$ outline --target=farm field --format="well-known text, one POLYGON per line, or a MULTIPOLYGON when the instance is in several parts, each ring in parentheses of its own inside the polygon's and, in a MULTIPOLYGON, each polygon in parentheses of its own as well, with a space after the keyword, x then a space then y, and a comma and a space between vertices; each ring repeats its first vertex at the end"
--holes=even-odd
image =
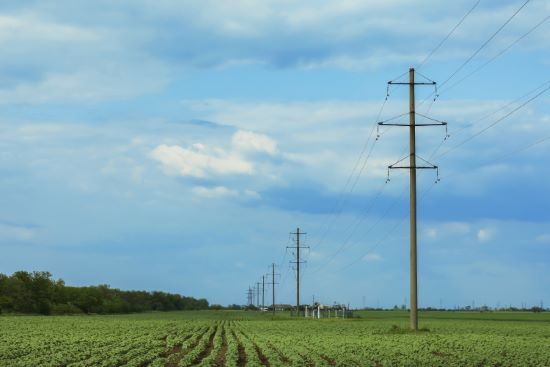
POLYGON ((180 312, 108 316, 0 316, 0 366, 16 367, 21 366, 131 366, 135 367, 186 366, 550 366, 550 313, 481 313, 425 312, 420 314, 420 327, 428 329, 414 334, 407 331, 408 317, 405 312, 358 312, 359 318, 343 320, 339 319, 290 319, 287 314, 279 314, 273 319, 271 315, 252 311, 190 311, 180 312))

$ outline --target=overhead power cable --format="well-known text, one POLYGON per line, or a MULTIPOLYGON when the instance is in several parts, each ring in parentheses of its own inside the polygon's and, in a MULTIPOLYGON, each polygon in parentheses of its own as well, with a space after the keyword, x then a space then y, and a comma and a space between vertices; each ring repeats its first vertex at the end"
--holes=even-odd
POLYGON ((438 44, 422 61, 416 68, 417 70, 421 68, 441 47, 450 37, 455 31, 465 20, 473 11, 479 4, 481 0, 477 0, 476 2, 460 20, 451 30, 438 44))
POLYGON ((493 111, 475 120, 470 123, 450 132, 448 136, 441 140, 439 144, 433 151, 427 160, 432 160, 449 136, 454 139, 454 138, 468 128, 479 122, 484 120, 492 116, 501 111, 506 109, 540 90, 546 86, 550 84, 550 79, 530 91, 510 102, 509 102, 493 111))
MULTIPOLYGON (((318 227, 318 232, 322 228, 325 229, 321 232, 321 236, 315 246, 319 248, 332 228, 336 219, 341 213, 343 205, 345 201, 345 194, 349 194, 353 191, 367 164, 374 148, 376 140, 374 140, 361 166, 356 176, 357 168, 363 157, 365 149, 362 151, 360 156, 347 180, 343 190, 340 194, 336 204, 333 209, 329 217, 328 222, 326 221, 318 227), (352 180, 353 178, 354 180, 352 184, 348 189, 348 186, 352 180)), ((367 148, 369 145, 376 129, 376 124, 374 124, 370 132, 365 148, 367 148)))
MULTIPOLYGON (((396 233, 397 229, 404 223, 407 218, 406 211, 403 216, 398 220, 396 222, 384 236, 380 238, 377 242, 362 255, 358 257, 354 260, 346 265, 336 270, 338 272, 345 270, 354 265, 365 258, 369 254, 396 233)), ((422 201, 429 192, 437 184, 433 183, 422 193, 419 199, 419 202, 422 201)))
MULTIPOLYGON (((388 84, 385 98, 378 112, 367 139, 356 161, 350 174, 347 178, 342 191, 339 196, 335 205, 331 211, 329 218, 321 223, 315 232, 320 232, 322 228, 324 228, 320 237, 315 246, 320 247, 333 226, 336 219, 341 213, 346 199, 345 194, 349 194, 353 192, 363 172, 366 167, 376 143, 376 139, 371 143, 373 135, 378 125, 377 123, 380 119, 389 97, 389 84, 388 84), (363 158, 368 149, 368 152, 365 158, 363 158), (362 165, 359 164, 363 161, 362 165)), ((397 79, 401 78, 404 74, 395 78, 397 79)))
POLYGON ((550 85, 537 94, 521 104, 509 112, 505 115, 499 118, 492 123, 469 137, 458 144, 449 149, 438 156, 440 158, 446 155, 452 151, 458 148, 477 137, 507 118, 546 92, 550 89, 550 85))
MULTIPOLYGON (((545 137, 537 140, 514 150, 496 158, 494 158, 479 165, 481 167, 500 161, 509 157, 525 151, 534 147, 541 144, 545 143, 550 142, 550 135, 545 137)), ((381 239, 372 247, 361 256, 356 259, 345 266, 337 270, 338 272, 346 269, 354 265, 363 259, 367 255, 373 251, 394 234, 399 227, 403 224, 406 218, 405 214, 386 234, 382 239, 381 239)), ((446 175, 442 179, 444 180, 464 174, 464 172, 457 172, 446 175)), ((421 197, 422 201, 424 198, 436 185, 434 182, 422 195, 421 197)))
POLYGON ((447 92, 455 87, 488 65, 501 56, 518 43, 538 28, 543 24, 550 19, 550 16, 547 16, 541 20, 541 21, 531 28, 525 33, 519 37, 498 53, 494 55, 491 59, 482 64, 465 76, 450 86, 442 90, 439 94, 447 92))
POLYGON ((469 57, 444 81, 440 84, 440 88, 444 86, 447 83, 458 73, 482 50, 498 35, 523 8, 532 0, 527 0, 498 28, 485 42, 484 41, 481 45, 473 54, 469 57))
POLYGON ((339 254, 345 249, 347 244, 352 237, 355 233, 361 223, 366 219, 366 215, 370 212, 372 208, 381 195, 384 190, 386 186, 387 182, 385 182, 379 189, 375 195, 374 199, 370 201, 364 212, 362 213, 362 217, 354 223, 347 227, 343 232, 348 234, 345 239, 335 251, 329 255, 328 259, 313 270, 313 273, 317 273, 321 269, 326 266, 333 261, 335 257, 339 254))
MULTIPOLYGON (((550 135, 545 137, 529 143, 514 150, 506 153, 505 154, 495 158, 493 158, 478 165, 476 165, 477 168, 481 168, 495 163, 505 159, 523 152, 536 146, 545 143, 550 142, 550 135)), ((464 173, 457 171, 446 175, 442 178, 445 180, 449 178, 457 176, 464 173)))

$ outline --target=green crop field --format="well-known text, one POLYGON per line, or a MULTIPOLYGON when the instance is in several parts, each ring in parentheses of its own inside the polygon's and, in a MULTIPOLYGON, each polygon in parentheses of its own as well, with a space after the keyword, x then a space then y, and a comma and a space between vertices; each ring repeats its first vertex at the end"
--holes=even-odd
POLYGON ((191 312, 154 313, 117 316, 0 316, 0 366, 71 366, 275 366, 550 366, 550 313, 479 313, 428 312, 420 314, 421 331, 415 333, 409 332, 407 314, 403 312, 358 312, 355 319, 291 319, 284 313, 273 318, 268 314, 251 311, 203 311, 191 312))

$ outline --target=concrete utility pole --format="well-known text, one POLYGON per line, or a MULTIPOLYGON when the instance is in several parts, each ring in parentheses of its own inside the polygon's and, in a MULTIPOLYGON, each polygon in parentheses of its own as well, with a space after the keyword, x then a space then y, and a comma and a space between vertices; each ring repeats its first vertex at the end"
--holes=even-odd
POLYGON ((277 284, 276 281, 276 276, 279 275, 275 273, 275 267, 276 267, 275 263, 272 263, 271 268, 272 266, 272 283, 271 281, 272 289, 272 311, 274 316, 275 314, 275 285, 277 284))
POLYGON ((412 330, 418 330, 418 310, 417 287, 417 203, 416 172, 417 169, 433 169, 438 170, 438 167, 419 157, 427 166, 417 166, 416 141, 416 126, 447 126, 446 122, 439 121, 426 117, 432 122, 428 123, 417 124, 415 118, 417 114, 415 110, 415 85, 431 85, 435 86, 437 82, 431 81, 428 83, 419 83, 415 82, 415 72, 414 68, 409 68, 409 82, 388 82, 389 85, 409 85, 409 124, 404 124, 379 122, 378 125, 389 126, 409 126, 409 166, 397 166, 400 162, 404 161, 406 157, 400 160, 392 165, 388 166, 388 181, 389 179, 389 169, 408 169, 410 173, 410 326, 412 330))
POLYGON ((256 302, 256 306, 259 307, 260 303, 260 284, 258 281, 256 284, 256 295, 257 293, 256 302))
POLYGON ((411 310, 410 319, 410 325, 412 330, 418 330, 417 293, 417 226, 416 169, 416 149, 415 94, 414 68, 409 69, 409 118, 410 122, 409 133, 410 157, 410 246, 410 297, 411 301, 410 306, 411 310))
POLYGON ((296 312, 297 312, 296 316, 299 316, 300 304, 300 264, 305 262, 300 261, 300 248, 308 248, 310 247, 300 245, 300 235, 307 234, 303 232, 300 232, 300 228, 297 228, 296 232, 290 234, 295 235, 295 241, 296 245, 294 246, 286 247, 296 250, 295 254, 296 258, 296 261, 292 261, 290 262, 296 264, 296 312))
POLYGON ((262 275, 262 309, 266 308, 265 307, 265 275, 262 275))
POLYGON ((247 305, 249 305, 249 306, 253 304, 253 291, 249 286, 247 293, 247 305))

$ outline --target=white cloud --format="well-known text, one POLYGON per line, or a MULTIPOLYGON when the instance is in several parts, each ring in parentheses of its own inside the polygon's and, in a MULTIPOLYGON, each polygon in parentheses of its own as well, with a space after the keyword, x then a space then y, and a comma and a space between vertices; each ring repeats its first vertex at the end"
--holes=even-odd
POLYGON ((430 239, 435 240, 438 236, 438 232, 436 228, 428 228, 425 232, 426 237, 430 239))
POLYGON ((141 94, 145 90, 149 92, 158 91, 167 83, 167 76, 161 68, 157 70, 157 78, 152 78, 141 74, 148 73, 154 66, 142 64, 124 67, 122 71, 109 71, 107 66, 98 65, 95 69, 81 70, 77 72, 47 73, 40 81, 22 81, 12 88, 0 90, 0 100, 1 104, 20 103, 38 104, 56 102, 73 103, 102 101, 108 99, 121 99, 133 97, 141 94))
POLYGON ((483 228, 479 230, 477 234, 477 238, 479 242, 489 242, 493 237, 495 233, 496 232, 492 229, 488 228, 483 228))
POLYGON ((18 240, 23 241, 32 239, 34 235, 34 231, 32 228, 4 223, 0 223, 0 239, 14 240, 18 240))
POLYGON ((234 197, 238 197, 249 200, 255 200, 261 198, 260 194, 256 191, 247 189, 242 191, 234 189, 230 189, 224 186, 207 187, 203 186, 196 186, 192 188, 192 191, 195 195, 208 198, 234 197))
POLYGON ((542 243, 550 243, 550 234, 542 234, 536 237, 536 241, 542 243))
POLYGON ((368 254, 363 257, 363 260, 367 262, 378 262, 382 260, 382 259, 381 255, 373 253, 372 254, 368 254))
POLYGON ((204 178, 216 175, 251 174, 255 171, 252 163, 235 154, 229 154, 220 149, 216 150, 215 154, 208 154, 203 151, 199 151, 188 149, 175 145, 170 146, 163 144, 156 147, 151 153, 151 157, 155 160, 161 163, 164 169, 167 174, 204 178))
POLYGON ((77 42, 96 41, 99 37, 94 31, 80 27, 61 24, 57 22, 48 22, 35 17, 9 16, 0 16, 0 42, 17 39, 19 40, 28 39, 36 41, 38 40, 57 41, 72 41, 77 42))
POLYGON ((218 186, 210 188, 201 186, 197 186, 192 189, 193 193, 199 196, 210 198, 215 198, 231 196, 237 196, 238 192, 234 190, 231 190, 223 186, 218 186))
POLYGON ((251 199, 260 199, 261 197, 261 195, 256 191, 247 189, 247 190, 244 191, 244 196, 251 199))
POLYGON ((454 222, 447 222, 439 223, 434 227, 430 227, 425 230, 425 236, 430 239, 433 240, 440 238, 454 236, 463 236, 471 232, 470 224, 462 222, 452 221, 454 222))
POLYGON ((254 133, 255 132, 240 130, 233 135, 232 139, 232 143, 234 148, 239 151, 248 152, 261 152, 266 153, 270 155, 274 155, 278 153, 277 145, 276 141, 266 135, 254 133))

